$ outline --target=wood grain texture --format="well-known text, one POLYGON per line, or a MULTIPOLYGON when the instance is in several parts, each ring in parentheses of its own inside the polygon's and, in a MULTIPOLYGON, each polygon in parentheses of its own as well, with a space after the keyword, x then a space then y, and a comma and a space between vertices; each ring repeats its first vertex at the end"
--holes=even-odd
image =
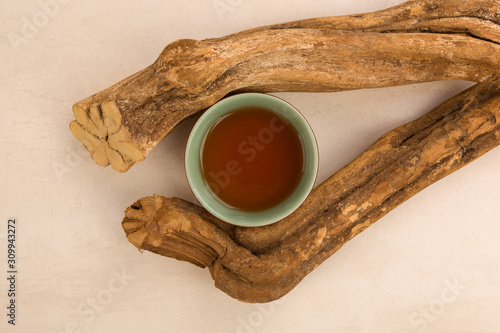
POLYGON ((147 156, 156 145, 182 121, 207 108, 228 94, 247 91, 270 92, 286 91, 321 92, 391 86, 441 80, 457 79, 483 83, 497 81, 500 76, 500 49, 499 2, 490 0, 419 0, 407 2, 389 9, 366 14, 319 18, 267 26, 249 30, 219 38, 203 40, 182 39, 169 44, 152 65, 106 89, 75 104, 72 109, 76 119, 70 125, 71 132, 85 145, 95 162, 102 166, 112 165, 117 171, 124 172, 147 156))

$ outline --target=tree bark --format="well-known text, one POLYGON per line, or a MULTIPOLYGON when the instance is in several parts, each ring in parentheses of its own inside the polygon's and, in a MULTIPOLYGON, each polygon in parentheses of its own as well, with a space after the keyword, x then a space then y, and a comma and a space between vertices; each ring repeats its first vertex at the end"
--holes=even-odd
POLYGON ((497 81, 500 76, 500 6, 497 0, 419 0, 409 2, 384 10, 366 14, 319 18, 268 26, 244 31, 224 37, 200 41, 188 39, 175 41, 166 47, 154 64, 106 89, 75 104, 72 109, 76 119, 70 123, 70 128, 75 137, 83 143, 96 163, 102 166, 112 165, 115 170, 124 172, 147 156, 156 145, 182 121, 207 108, 228 94, 245 91, 273 92, 282 91, 325 92, 353 89, 383 87, 440 80, 457 79, 484 83, 497 81))

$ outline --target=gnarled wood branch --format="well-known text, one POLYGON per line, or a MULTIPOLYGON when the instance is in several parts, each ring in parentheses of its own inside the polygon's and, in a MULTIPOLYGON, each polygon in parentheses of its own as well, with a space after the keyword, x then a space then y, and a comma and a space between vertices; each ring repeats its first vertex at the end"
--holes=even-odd
POLYGON ((486 84, 478 84, 449 100, 422 117, 389 132, 378 140, 356 159, 315 188, 305 202, 290 216, 272 225, 256 228, 246 228, 229 225, 217 219, 198 206, 180 199, 155 196, 140 199, 126 210, 122 225, 129 241, 138 248, 186 261, 202 267, 208 267, 217 287, 231 296, 246 302, 265 302, 275 300, 290 291, 309 273, 335 252, 344 244, 400 204, 426 187, 460 168, 500 144, 500 87, 486 84))
POLYGON ((414 0, 389 9, 367 14, 320 18, 274 25, 245 31, 225 37, 200 41, 185 39, 174 42, 166 47, 154 64, 110 87, 75 104, 73 110, 76 120, 70 123, 71 132, 86 146, 97 165, 105 166, 111 164, 114 169, 124 172, 147 156, 156 145, 184 119, 210 106, 229 93, 243 91, 275 92, 280 91, 331 91, 390 86, 439 80, 458 79, 480 82, 498 80, 500 72, 500 4, 493 0, 414 0))

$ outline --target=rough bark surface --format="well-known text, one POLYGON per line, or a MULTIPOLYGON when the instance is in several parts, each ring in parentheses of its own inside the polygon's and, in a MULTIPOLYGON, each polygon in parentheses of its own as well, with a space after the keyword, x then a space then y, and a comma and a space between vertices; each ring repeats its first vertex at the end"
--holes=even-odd
POLYGON ((229 225, 217 219, 200 207, 180 199, 155 196, 142 198, 126 209, 122 225, 129 241, 139 249, 190 262, 201 267, 208 267, 217 287, 232 297, 248 302, 268 302, 281 297, 292 289, 309 273, 335 252, 344 244, 400 204, 426 187, 460 168, 500 144, 500 88, 489 84, 478 84, 439 106, 421 118, 392 130, 377 141, 356 159, 315 188, 301 207, 288 217, 272 225, 255 228, 246 228, 229 225))
POLYGON ((439 80, 458 79, 483 83, 495 81, 500 77, 500 2, 493 0, 415 0, 384 10, 366 14, 319 18, 273 25, 249 30, 223 37, 200 41, 188 39, 175 41, 166 47, 154 64, 106 89, 75 104, 73 110, 76 120, 70 123, 71 131, 86 147, 97 164, 104 166, 111 164, 114 169, 124 172, 147 156, 155 146, 183 120, 207 108, 229 93, 248 91, 272 92, 287 91, 321 92, 391 86, 439 80))

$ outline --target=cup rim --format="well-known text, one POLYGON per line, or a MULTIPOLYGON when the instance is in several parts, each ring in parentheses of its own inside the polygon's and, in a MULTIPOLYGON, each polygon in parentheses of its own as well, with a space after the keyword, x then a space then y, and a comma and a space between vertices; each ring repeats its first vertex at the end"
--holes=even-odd
POLYGON ((301 205, 310 193, 316 181, 319 162, 319 156, 316 138, 309 124, 305 118, 296 108, 286 101, 276 96, 260 93, 242 93, 224 98, 207 109, 194 125, 187 142, 185 153, 185 171, 189 185, 193 193, 203 207, 213 215, 222 220, 231 224, 247 227, 254 227, 267 225, 277 222, 289 215, 301 205), (268 209, 260 211, 244 211, 232 208, 221 202, 209 189, 202 174, 200 153, 207 133, 214 123, 223 116, 235 110, 248 106, 263 107, 285 118, 296 130, 302 142, 304 154, 304 171, 297 187, 284 201, 268 209))

